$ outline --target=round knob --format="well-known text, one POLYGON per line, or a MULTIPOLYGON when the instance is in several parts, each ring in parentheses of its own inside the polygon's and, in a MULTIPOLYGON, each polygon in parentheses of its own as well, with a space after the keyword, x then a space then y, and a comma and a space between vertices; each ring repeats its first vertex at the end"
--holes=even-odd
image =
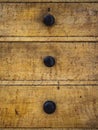
POLYGON ((52 56, 48 56, 44 58, 44 63, 47 67, 51 67, 55 65, 55 60, 52 56))
POLYGON ((55 23, 55 19, 54 16, 53 16, 49 14, 45 16, 43 21, 45 25, 50 26, 51 26, 55 23))
POLYGON ((56 108, 56 104, 52 101, 46 101, 43 106, 44 112, 48 113, 46 114, 51 114, 55 112, 56 108))

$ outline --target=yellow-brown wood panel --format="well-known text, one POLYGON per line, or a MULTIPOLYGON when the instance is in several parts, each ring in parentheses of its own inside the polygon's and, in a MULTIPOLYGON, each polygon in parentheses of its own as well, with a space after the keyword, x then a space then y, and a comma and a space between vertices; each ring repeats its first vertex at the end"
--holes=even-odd
MULTIPOLYGON (((15 128, 10 128, 10 130, 98 130, 96 127, 95 129, 93 128, 89 129, 91 128, 87 129, 89 128, 78 128, 80 129, 76 128, 36 128, 38 129, 34 128, 17 128, 13 129, 15 128)), ((9 130, 9 127, 8 129, 6 128, 1 128, 0 130, 9 130)))
POLYGON ((20 36, 31 36, 37 37, 56 36, 61 36, 65 37, 69 36, 76 37, 87 37, 94 36, 98 37, 98 3, 40 3, 0 3, 0 36, 20 36), (43 20, 44 16, 48 14, 52 14, 55 18, 55 24, 51 27, 47 27, 45 24, 44 26, 43 20), (50 7, 50 11, 48 11, 49 9, 50 7))
POLYGON ((0 57, 0 126, 0 130, 31 130, 33 127, 33 130, 73 130, 93 130, 97 130, 98 126, 98 59, 98 0, 41 0, 0 0, 0 57), (43 110, 43 105, 46 100, 51 100, 55 102, 57 107, 55 113, 50 115, 46 114, 43 110), (54 26, 50 27, 46 27, 43 23, 43 17, 47 14, 51 14, 55 16, 56 22, 54 26), (56 61, 56 65, 51 68, 46 67, 43 62, 43 59, 49 55, 54 57, 56 61), (75 41, 73 42, 63 42, 65 41, 75 41), (39 41, 45 41, 43 42, 37 42, 39 41), (56 42, 58 41, 64 41, 62 42, 56 42), (65 127, 67 128, 60 128, 65 127))
POLYGON ((98 81, 98 43, 90 42, 91 43, 85 42, 79 42, 75 43, 73 42, 69 43, 63 42, 62 43, 58 42, 42 42, 44 43, 36 42, 10 42, 6 43, 1 41, 0 46, 0 80, 79 80, 96 80, 98 81), (43 61, 46 56, 51 56, 55 58, 56 64, 52 67, 46 67, 43 61))
POLYGON ((78 2, 80 2, 78 3, 83 2, 90 2, 88 3, 93 2, 98 2, 98 0, 0 0, 0 2, 15 2, 13 3, 18 2, 59 2, 57 3, 62 2, 75 2, 73 3, 78 2))
POLYGON ((47 42, 45 41, 54 42, 52 41, 56 42, 54 41, 59 42, 57 41, 62 42, 66 42, 64 41, 70 42, 74 41, 75 42, 81 42, 79 41, 86 42, 84 41, 89 42, 94 42, 98 41, 98 37, 92 37, 94 36, 90 37, 55 37, 57 36, 49 37, 16 37, 18 36, 12 37, 14 36, 9 37, 5 36, 7 37, 0 37, 0 42, 5 41, 6 42, 13 41, 18 42, 16 41, 20 42, 18 41, 23 42, 21 41, 26 42, 26 41, 29 42, 27 41, 32 42, 37 42, 35 41, 40 42, 47 42))
POLYGON ((85 86, 87 85, 81 86, 74 85, 64 86, 60 85, 58 89, 58 86, 48 85, 44 86, 40 85, 36 86, 22 86, 0 85, 0 127, 21 127, 26 128, 30 127, 34 128, 43 127, 57 127, 55 128, 60 127, 85 128, 98 128, 98 86, 94 85, 90 86, 85 86), (43 110, 43 105, 47 100, 51 100, 55 102, 57 107, 55 112, 54 113, 50 115, 46 114, 43 110))

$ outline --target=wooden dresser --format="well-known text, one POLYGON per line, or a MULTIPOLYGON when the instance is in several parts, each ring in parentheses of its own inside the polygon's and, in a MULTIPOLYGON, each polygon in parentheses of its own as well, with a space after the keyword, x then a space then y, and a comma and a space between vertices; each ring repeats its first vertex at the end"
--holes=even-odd
POLYGON ((0 130, 70 130, 74 129, 83 130, 98 130, 98 0, 0 0, 0 130))

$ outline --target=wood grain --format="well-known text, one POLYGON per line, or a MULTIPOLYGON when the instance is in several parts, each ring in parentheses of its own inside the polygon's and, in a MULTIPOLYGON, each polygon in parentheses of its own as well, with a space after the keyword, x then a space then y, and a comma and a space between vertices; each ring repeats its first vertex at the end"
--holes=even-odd
POLYGON ((57 3, 62 2, 80 2, 78 3, 85 2, 90 2, 88 3, 93 2, 98 2, 98 0, 0 0, 0 2, 15 2, 13 3, 20 2, 24 2, 22 3, 27 2, 59 2, 57 3))
POLYGON ((90 80, 86 81, 80 81, 82 80, 78 81, 75 81, 71 80, 73 81, 69 80, 36 80, 28 81, 30 80, 26 81, 18 81, 20 80, 16 81, 12 80, 13 81, 10 80, 8 81, 0 81, 0 86, 48 86, 46 85, 50 86, 48 85, 52 86, 50 85, 56 86, 60 86, 58 85, 63 86, 86 86, 84 85, 89 86, 98 86, 98 80, 96 81, 88 81, 90 80))
POLYGON ((20 80, 24 81, 25 80, 76 80, 81 80, 85 81, 90 80, 96 80, 98 81, 98 43, 92 42, 74 42, 69 43, 63 42, 36 42, 1 42, 0 45, 0 80, 20 80), (54 57, 56 61, 56 62, 55 66, 50 68, 45 66, 43 60, 46 56, 50 56, 49 55, 54 57))
POLYGON ((10 130, 8 129, 13 130, 98 130, 97 128, 0 128, 0 130, 10 130))
POLYGON ((98 41, 98 0, 50 0, 14 0, 0 0, 0 42, 0 126, 0 130, 14 130, 14 128, 17 130, 31 130, 31 128, 45 130, 72 130, 72 128, 79 130, 97 130, 98 126, 98 59, 98 43, 93 41, 98 41), (50 116, 44 113, 42 108, 43 104, 47 100, 54 100, 57 105, 57 109, 55 113, 50 116), (56 18, 56 23, 53 27, 49 28, 45 27, 42 21, 43 16, 49 13, 53 14, 56 18), (48 55, 53 55, 56 59, 56 65, 51 69, 44 66, 43 62, 43 58, 48 55), (62 42, 51 42, 54 41, 75 41, 70 43, 62 42), (23 3, 26 2, 43 2, 43 4, 33 3, 23 3), (79 2, 77 3, 59 3, 57 2, 79 2), (35 41, 51 41, 49 42, 37 42, 35 41), (57 127, 69 127, 67 128, 55 128, 57 127), (48 8, 51 8, 50 12, 48 12, 48 8), (7 42, 9 41, 17 41, 19 42, 7 42), (93 42, 87 42, 84 41, 91 41, 93 42), (18 41, 24 41, 23 43, 18 41), (77 42, 79 41, 83 41, 85 42, 77 42), (18 2, 20 3, 13 3, 18 2), (50 2, 52 3, 45 3, 50 2), (1 41, 8 41, 4 42, 1 41))
POLYGON ((37 86, 0 86, 0 127, 23 127, 25 128, 30 127, 34 128, 49 127, 61 127, 86 128, 98 128, 98 86, 59 86, 60 87, 58 90, 58 86, 39 86, 41 85, 37 86), (51 100, 55 102, 57 106, 55 113, 51 115, 47 115, 43 110, 43 103, 48 100, 51 100))
MULTIPOLYGON (((80 129, 76 128, 36 128, 38 129, 34 128, 10 128, 10 130, 98 130, 97 128, 78 128, 80 129)), ((9 128, 1 128, 0 130, 9 130, 9 128)))
POLYGON ((94 42, 98 41, 98 37, 12 37, 14 36, 10 37, 4 36, 6 37, 0 37, 0 42, 7 41, 5 42, 12 41, 10 42, 14 41, 17 42, 15 41, 19 42, 24 41, 25 42, 29 42, 27 41, 32 42, 39 42, 37 41, 41 42, 45 41, 44 42, 48 41, 51 42, 55 41, 58 42, 64 42, 65 41, 70 42, 68 41, 73 42, 73 41, 76 42, 80 42, 80 41, 84 42, 82 41, 86 42, 84 41, 89 42, 94 42))
POLYGON ((65 37, 69 36, 76 37, 74 36, 85 37, 91 37, 89 36, 96 37, 94 36, 98 37, 98 3, 53 3, 8 3, 0 3, 0 36, 3 37, 7 37, 11 36, 16 37, 24 36, 23 37, 27 36, 32 37, 32 36, 37 37, 51 37, 56 36, 56 37, 60 36, 65 37), (54 26, 50 27, 46 27, 43 23, 43 17, 49 13, 55 16, 56 22, 54 26))

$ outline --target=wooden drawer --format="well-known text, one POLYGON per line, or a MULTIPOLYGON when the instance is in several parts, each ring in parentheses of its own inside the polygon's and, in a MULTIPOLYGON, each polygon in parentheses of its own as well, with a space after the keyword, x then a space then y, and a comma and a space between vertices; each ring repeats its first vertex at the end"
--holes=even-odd
POLYGON ((0 130, 16 129, 17 130, 27 129, 29 130, 33 129, 54 130, 73 130, 70 128, 78 128, 89 129, 89 130, 93 128, 97 130, 98 126, 98 0, 30 0, 0 0, 0 130), (55 20, 54 24, 50 26, 45 25, 43 21, 46 15, 52 15, 55 20), (44 59, 48 56, 51 56, 51 59, 44 59), (49 103, 53 103, 50 109, 49 109, 49 103), (50 114, 45 111, 51 111, 52 108, 52 113, 50 114), (52 64, 52 67, 48 67, 52 64), (48 103, 48 106, 44 106, 48 103))
POLYGON ((33 37, 31 36, 38 37, 56 37, 60 36, 65 37, 69 36, 72 37, 88 37, 92 36, 97 37, 98 35, 98 3, 40 3, 0 3, 0 36, 8 37, 10 36, 15 37, 17 36, 22 37, 26 36, 27 37, 33 37), (52 14, 55 18, 55 23, 53 26, 49 27, 47 27, 43 22, 43 18, 48 14, 52 14))
POLYGON ((87 80, 98 80, 98 44, 97 42, 93 42, 89 43, 85 42, 69 43, 63 42, 56 43, 58 42, 41 42, 43 43, 37 42, 10 42, 6 43, 1 41, 0 46, 0 80, 49 80, 87 80), (48 56, 52 56, 55 60, 55 65, 52 67, 47 67, 44 63, 44 58, 48 56))
MULTIPOLYGON (((68 127, 75 128, 73 127, 84 128, 98 128, 98 82, 95 86, 94 83, 92 86, 86 85, 82 86, 77 84, 67 84, 67 86, 63 86, 62 82, 59 82, 59 89, 58 87, 58 83, 54 82, 50 83, 50 85, 48 81, 48 84, 44 82, 44 86, 41 82, 40 84, 36 86, 32 84, 32 85, 20 84, 17 86, 13 83, 9 85, 5 82, 3 86, 1 83, 0 81, 0 127, 12 127, 25 128, 29 127, 34 128, 40 128, 44 127, 46 128, 53 127, 57 128, 58 127, 68 127), (50 100, 56 103, 56 109, 54 113, 52 114, 48 114, 44 112, 43 108, 43 104, 47 101, 49 101, 50 100)), ((35 82, 36 85, 40 82, 35 82)), ((17 83, 18 85, 18 80, 17 83)))

